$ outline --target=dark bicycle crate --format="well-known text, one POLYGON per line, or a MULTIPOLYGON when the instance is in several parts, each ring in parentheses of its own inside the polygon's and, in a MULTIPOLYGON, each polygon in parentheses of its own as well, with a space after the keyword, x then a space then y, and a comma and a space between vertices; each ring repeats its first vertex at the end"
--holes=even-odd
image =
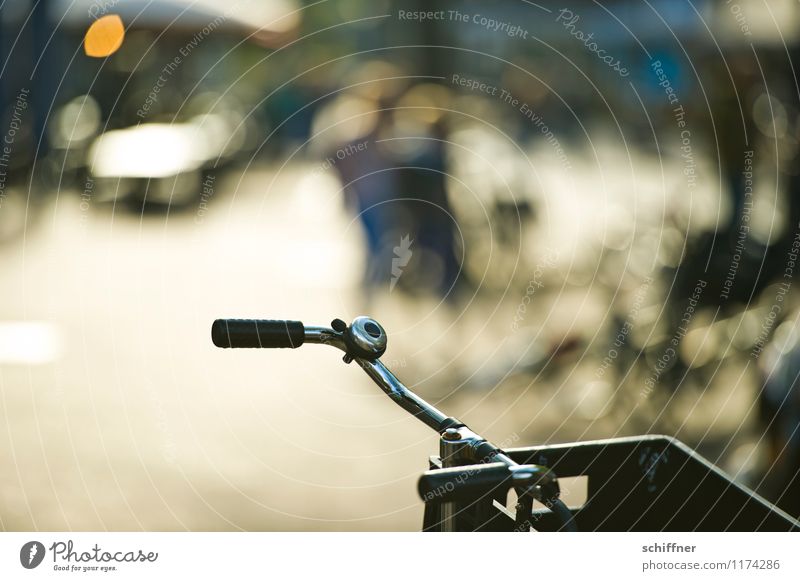
MULTIPOLYGON (((572 511, 580 531, 799 531, 800 522, 731 478, 678 440, 663 436, 646 436, 510 449, 505 452, 519 464, 537 464, 549 467, 561 478, 587 476, 587 500, 583 506, 572 511)), ((514 530, 514 519, 499 506, 503 498, 476 499, 459 511, 460 530, 514 530)), ((557 530, 561 524, 550 511, 543 509, 534 512, 535 529, 543 531, 557 530)), ((437 503, 434 499, 426 504, 424 530, 439 530, 437 503)), ((438 459, 432 459, 431 468, 437 468, 438 459)))

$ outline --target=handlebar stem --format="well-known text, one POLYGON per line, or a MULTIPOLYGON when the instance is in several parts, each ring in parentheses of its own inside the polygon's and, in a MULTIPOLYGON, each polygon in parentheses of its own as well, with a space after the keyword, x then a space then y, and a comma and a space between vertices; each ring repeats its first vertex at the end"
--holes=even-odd
POLYGON ((395 403, 430 427, 438 432, 448 416, 404 386, 396 376, 379 360, 372 361, 359 358, 354 359, 367 374, 395 403))

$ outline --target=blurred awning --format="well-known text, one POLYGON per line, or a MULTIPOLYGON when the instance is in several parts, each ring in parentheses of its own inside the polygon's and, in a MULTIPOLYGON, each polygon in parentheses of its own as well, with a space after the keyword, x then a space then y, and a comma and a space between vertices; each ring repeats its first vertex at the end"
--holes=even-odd
POLYGON ((50 16, 60 26, 84 28, 98 18, 107 14, 118 14, 128 27, 178 30, 183 29, 193 30, 201 29, 213 22, 216 28, 235 33, 256 34, 261 39, 277 35, 284 35, 296 29, 300 22, 300 6, 298 0, 232 0, 228 2, 217 0, 51 0, 50 16))

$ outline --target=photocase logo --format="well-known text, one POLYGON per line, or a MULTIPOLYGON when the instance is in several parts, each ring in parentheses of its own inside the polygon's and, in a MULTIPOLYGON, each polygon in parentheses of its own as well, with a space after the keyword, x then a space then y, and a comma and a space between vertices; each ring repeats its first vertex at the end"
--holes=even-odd
POLYGON ((40 565, 45 556, 45 548, 43 544, 37 541, 30 541, 23 545, 20 551, 20 561, 23 567, 27 569, 33 569, 40 565))
POLYGON ((408 234, 401 238, 399 246, 394 246, 394 257, 392 260, 392 264, 390 286, 390 292, 393 290, 403 272, 403 268, 406 267, 412 256, 412 252, 410 248, 413 241, 408 234))

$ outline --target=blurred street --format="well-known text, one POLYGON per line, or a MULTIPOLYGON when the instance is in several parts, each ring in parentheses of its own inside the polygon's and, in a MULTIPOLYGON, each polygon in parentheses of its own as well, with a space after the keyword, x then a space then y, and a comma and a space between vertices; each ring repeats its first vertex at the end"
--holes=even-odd
MULTIPOLYGON (((346 368, 336 356, 324 349, 301 352, 223 352, 211 346, 210 321, 219 316, 291 316, 326 325, 331 317, 352 315, 353 274, 335 266, 337 255, 357 252, 353 238, 330 239, 329 232, 344 232, 347 221, 337 201, 267 194, 272 175, 262 170, 250 172, 234 198, 221 201, 204 219, 189 215, 148 220, 102 211, 83 216, 75 198, 62 198, 46 212, 29 241, 4 249, 0 283, 5 290, 1 318, 43 322, 53 348, 37 366, 3 365, 0 503, 4 529, 306 529, 310 518, 319 529, 414 527, 420 518, 412 468, 421 469, 434 437, 393 407, 356 368, 346 368), (303 263, 287 261, 278 250, 300 228, 307 234, 296 254, 303 263), (316 292, 304 291, 311 277, 316 292)), ((272 189, 294 188, 297 174, 289 172, 272 189)), ((43 344, 31 340, 28 355, 35 358, 43 344)))
MULTIPOLYGON (((346 367, 334 351, 314 346, 297 351, 218 350, 210 344, 209 325, 215 317, 286 317, 324 325, 334 316, 349 319, 359 314, 359 233, 342 207, 335 179, 309 179, 303 166, 278 171, 256 168, 227 176, 204 211, 143 218, 102 208, 81 209, 78 195, 63 195, 45 209, 24 240, 3 249, 0 284, 5 290, 0 329, 30 339, 1 354, 2 429, 0 435, 0 513, 4 529, 219 530, 349 530, 418 529, 423 509, 416 494, 416 479, 437 447, 434 433, 391 403, 356 366, 346 367), (292 255, 279 251, 291 240, 292 255)), ((616 418, 593 420, 574 415, 583 406, 598 407, 597 395, 586 391, 586 367, 578 362, 567 378, 476 390, 457 383, 459 370, 499 366, 504 374, 515 369, 506 326, 488 325, 480 313, 491 307, 501 321, 511 322, 518 299, 517 294, 494 304, 483 303, 456 316, 435 301, 405 301, 397 297, 371 311, 390 331, 390 348, 383 360, 414 388, 506 447, 630 433, 616 418)), ((729 393, 700 404, 686 433, 725 430, 738 426, 751 398, 732 398, 729 393), (717 414, 709 426, 709 410, 717 414)), ((577 312, 584 324, 598 318, 591 294, 553 291, 553 306, 531 314, 530 323, 560 312, 577 312)))

